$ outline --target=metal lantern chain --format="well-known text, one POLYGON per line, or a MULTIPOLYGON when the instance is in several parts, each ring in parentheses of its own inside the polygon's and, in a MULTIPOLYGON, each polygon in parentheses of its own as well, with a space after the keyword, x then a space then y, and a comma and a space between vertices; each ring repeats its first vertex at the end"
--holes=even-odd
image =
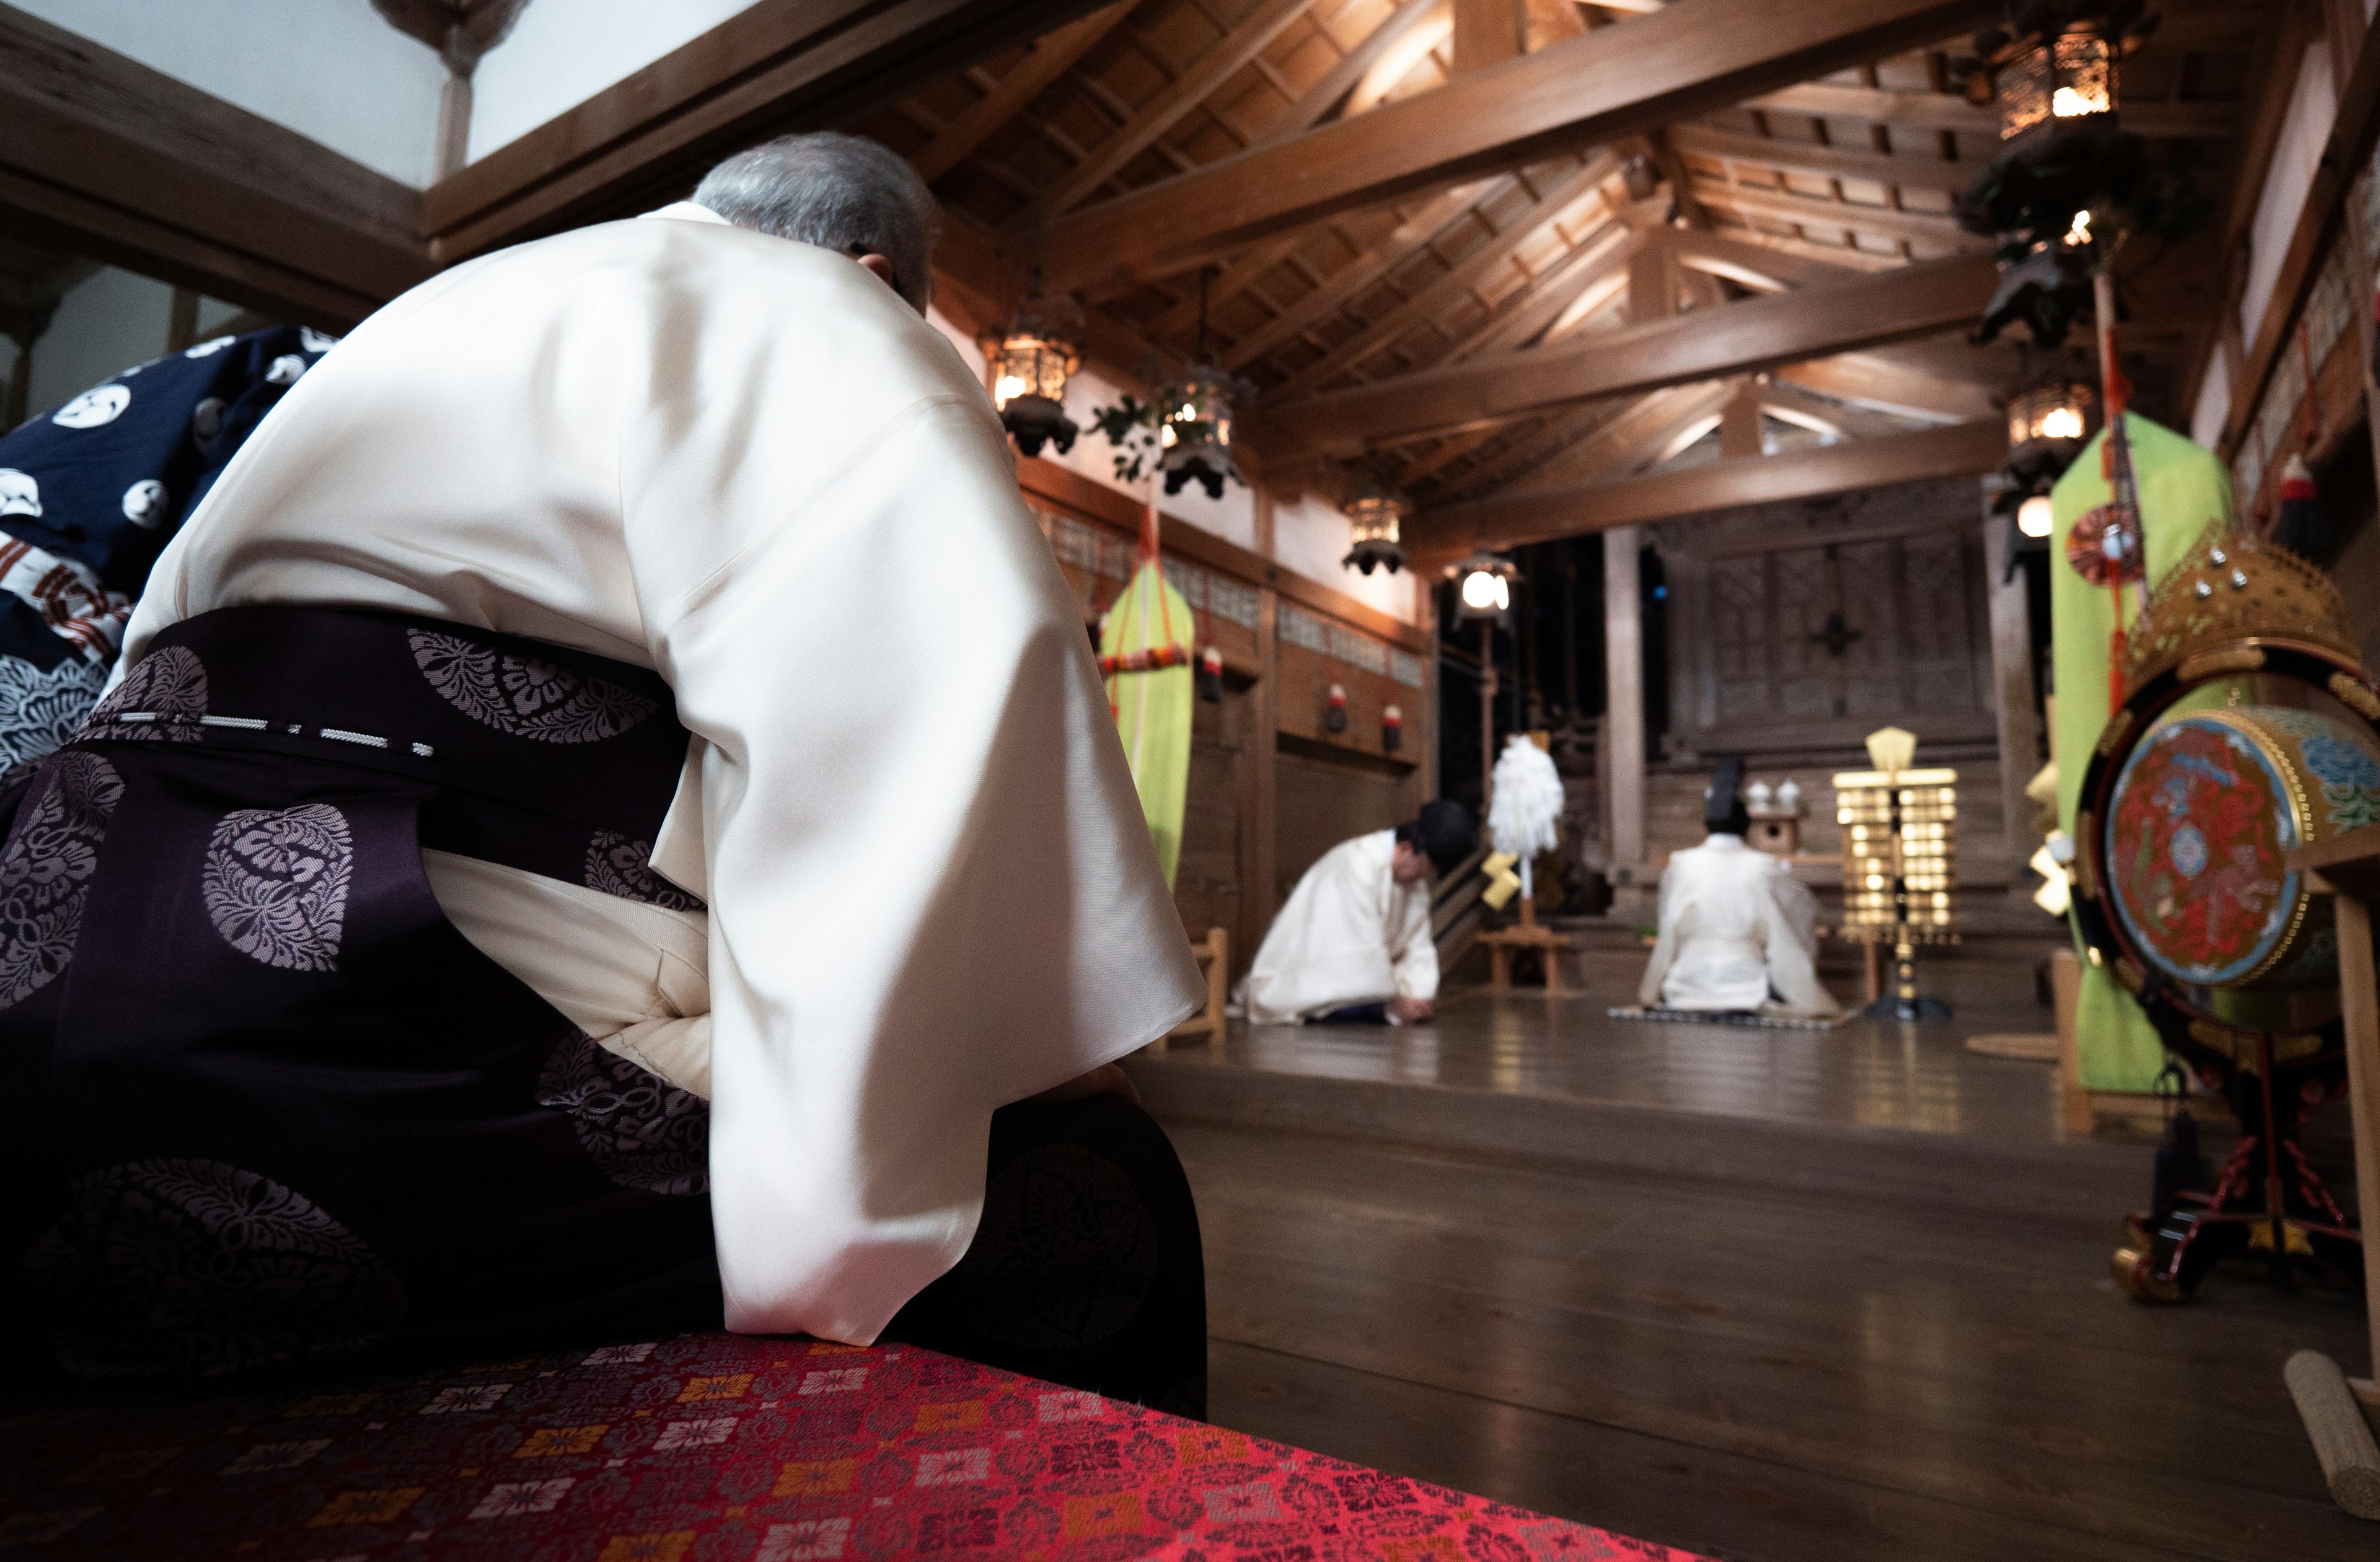
MULTIPOLYGON (((1069 378, 1081 368, 1084 310, 1072 294, 1053 299, 1044 293, 1040 260, 1044 230, 1043 204, 1037 196, 1032 274, 1027 292, 1003 330, 983 332, 977 340, 986 357, 992 396, 1002 424, 1023 455, 1038 456, 1046 443, 1062 454, 1072 449, 1080 429, 1066 414, 1063 404, 1069 378)), ((1040 112, 1040 136, 1037 142, 1037 191, 1040 183, 1048 136, 1046 95, 1040 112)))
POLYGON ((1207 299, 1212 267, 1200 272, 1199 326, 1192 360, 1177 380, 1158 386, 1147 404, 1128 394, 1094 412, 1092 424, 1116 446, 1115 472, 1122 480, 1137 481, 1151 469, 1162 475, 1164 492, 1173 494, 1194 480, 1213 499, 1220 500, 1226 481, 1245 483, 1231 450, 1236 405, 1252 394, 1252 388, 1207 359, 1207 299))

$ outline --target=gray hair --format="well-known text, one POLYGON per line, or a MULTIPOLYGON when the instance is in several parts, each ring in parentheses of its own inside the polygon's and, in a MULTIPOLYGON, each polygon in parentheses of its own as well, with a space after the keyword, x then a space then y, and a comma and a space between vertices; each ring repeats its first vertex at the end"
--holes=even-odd
POLYGON ((692 200, 736 225, 851 255, 881 254, 891 262, 896 291, 922 314, 931 295, 930 260, 939 210, 924 181, 905 161, 875 141, 832 131, 785 136, 736 153, 715 166, 697 188, 692 200))

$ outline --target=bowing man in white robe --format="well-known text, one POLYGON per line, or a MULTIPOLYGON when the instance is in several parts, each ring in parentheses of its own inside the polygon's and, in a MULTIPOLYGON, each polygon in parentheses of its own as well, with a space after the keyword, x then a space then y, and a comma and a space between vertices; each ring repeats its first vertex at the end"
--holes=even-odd
POLYGON ((1709 833, 1702 845, 1673 853, 1659 882, 1658 942, 1640 987, 1640 1002, 1647 1007, 1711 1011, 1752 1011, 1776 1015, 1828 1016, 1839 1007, 1815 976, 1815 900, 1781 860, 1749 846, 1743 837, 1750 822, 1730 770, 1724 768, 1706 813, 1709 833))
POLYGON ((1267 1025, 1334 1016, 1374 1023, 1412 1023, 1431 1017, 1439 975, 1430 916, 1434 879, 1461 862, 1475 844, 1475 827, 1463 805, 1440 799, 1426 805, 1416 822, 1353 838, 1334 847, 1307 870, 1271 926, 1245 982, 1243 999, 1249 1022, 1267 1025))
POLYGON ((668 909, 468 857, 424 854, 431 888, 453 926, 607 1049, 709 1101, 711 1219, 727 1327, 864 1343, 967 1251, 983 1211, 993 1109, 1043 1093, 1086 1095, 1121 1077, 1099 1072, 1194 1011, 1202 988, 1148 837, 1072 597, 1019 495, 1012 454, 978 377, 925 319, 932 202, 905 163, 851 137, 797 137, 729 160, 688 202, 493 253, 439 274, 377 312, 305 375, 162 557, 128 629, 126 666, 167 626, 218 608, 298 603, 381 610, 528 637, 657 671, 694 741, 650 866, 708 910, 668 909))

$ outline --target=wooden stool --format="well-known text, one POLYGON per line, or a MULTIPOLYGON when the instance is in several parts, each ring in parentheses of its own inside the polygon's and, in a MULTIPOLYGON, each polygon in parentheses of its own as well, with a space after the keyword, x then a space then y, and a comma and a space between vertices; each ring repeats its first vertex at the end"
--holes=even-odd
POLYGON ((1574 947, 1573 940, 1536 923, 1533 898, 1522 899, 1520 922, 1515 926, 1478 934, 1478 941, 1489 947, 1491 968, 1490 991, 1511 992, 1512 958, 1516 950, 1534 949, 1541 952, 1546 992, 1558 995, 1565 990, 1558 958, 1560 952, 1574 947))
POLYGON ((1205 939, 1192 944, 1192 951, 1204 968, 1208 988, 1207 1003, 1201 1013, 1175 1026, 1168 1035, 1151 1043, 1148 1051, 1163 1053, 1172 1038, 1201 1033, 1209 1046, 1223 1040, 1227 1031, 1226 1003, 1230 964, 1228 930, 1220 926, 1211 927, 1205 939))

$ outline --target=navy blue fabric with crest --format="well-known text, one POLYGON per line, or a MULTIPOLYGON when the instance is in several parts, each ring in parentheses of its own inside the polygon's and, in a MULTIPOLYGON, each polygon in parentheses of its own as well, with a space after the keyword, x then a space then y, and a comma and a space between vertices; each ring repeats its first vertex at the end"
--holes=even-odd
POLYGON ((158 556, 260 421, 335 339, 306 328, 282 325, 212 340, 140 364, 0 436, 0 784, 19 778, 69 738, 91 708, 114 666, 127 620, 158 556))

